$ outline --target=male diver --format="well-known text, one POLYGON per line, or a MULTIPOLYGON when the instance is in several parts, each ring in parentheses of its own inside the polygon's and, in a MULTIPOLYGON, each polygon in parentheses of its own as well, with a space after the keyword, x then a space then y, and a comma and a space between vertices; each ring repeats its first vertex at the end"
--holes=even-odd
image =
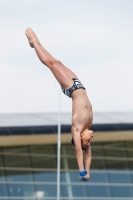
POLYGON ((37 55, 41 62, 49 68, 59 83, 62 89, 63 93, 72 99, 72 125, 71 129, 72 135, 72 141, 71 141, 75 148, 76 153, 76 157, 79 169, 79 177, 81 181, 89 180, 90 176, 91 153, 91 148, 90 143, 92 142, 93 138, 93 132, 94 131, 90 130, 92 124, 93 118, 92 106, 88 98, 85 87, 82 84, 79 79, 73 72, 52 56, 46 51, 31 28, 27 28, 25 32, 30 45, 35 51, 37 55))

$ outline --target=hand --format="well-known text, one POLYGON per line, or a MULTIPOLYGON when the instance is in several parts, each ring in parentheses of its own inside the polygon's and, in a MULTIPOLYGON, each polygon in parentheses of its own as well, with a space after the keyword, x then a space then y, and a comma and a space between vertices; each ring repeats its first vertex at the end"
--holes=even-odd
POLYGON ((93 141, 94 133, 92 130, 91 139, 90 137, 90 142, 92 142, 93 141))

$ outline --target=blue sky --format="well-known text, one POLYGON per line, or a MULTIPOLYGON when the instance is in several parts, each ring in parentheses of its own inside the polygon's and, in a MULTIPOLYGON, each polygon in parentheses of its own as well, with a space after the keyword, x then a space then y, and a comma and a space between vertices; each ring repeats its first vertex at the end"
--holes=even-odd
MULTIPOLYGON (((133 0, 113 0, 109 1, 103 0, 69 0, 65 1, 43 0, 0 0, 0 42, 1 46, 0 51, 0 113, 33 112, 58 112, 58 91, 55 86, 55 79, 47 67, 42 65, 38 59, 33 49, 29 47, 25 34, 25 29, 30 26, 35 31, 43 45, 55 58, 59 59, 62 63, 75 72, 87 90, 88 95, 92 104, 94 111, 133 111, 133 34, 133 11, 132 13, 133 4, 133 0)), ((61 93, 61 108, 62 112, 71 112, 71 99, 61 93)))

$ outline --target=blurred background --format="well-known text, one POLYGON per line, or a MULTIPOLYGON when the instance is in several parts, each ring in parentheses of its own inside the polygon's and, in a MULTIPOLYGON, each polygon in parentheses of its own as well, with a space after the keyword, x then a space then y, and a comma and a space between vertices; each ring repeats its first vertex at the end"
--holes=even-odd
POLYGON ((71 137, 71 100, 61 93, 61 149, 60 200, 86 199, 95 200, 128 200, 133 199, 133 96, 132 88, 133 82, 132 76, 133 70, 133 0, 114 0, 110 1, 102 0, 69 0, 65 1, 43 0, 0 0, 0 42, 1 46, 0 51, 0 200, 15 200, 42 200, 57 200, 57 143, 58 121, 58 111, 59 93, 55 83, 55 79, 46 66, 42 65, 35 54, 34 49, 31 49, 25 36, 25 28, 30 27, 35 31, 44 47, 56 58, 73 71, 74 71, 85 86, 94 111, 94 118, 92 129, 95 133, 92 148, 92 154, 93 158, 91 168, 91 177, 89 182, 81 183, 78 178, 79 174, 74 150, 70 143, 71 137))

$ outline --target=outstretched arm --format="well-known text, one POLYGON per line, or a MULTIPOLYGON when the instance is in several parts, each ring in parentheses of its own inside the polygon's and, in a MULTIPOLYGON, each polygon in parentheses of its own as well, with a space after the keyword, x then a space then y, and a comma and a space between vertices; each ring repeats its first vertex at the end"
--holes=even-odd
POLYGON ((80 172, 84 171, 84 170, 83 155, 81 143, 80 133, 73 125, 72 129, 72 133, 75 145, 76 157, 79 169, 80 172))
POLYGON ((89 148, 84 151, 84 159, 85 165, 85 169, 88 173, 89 177, 88 178, 90 177, 90 172, 91 158, 92 160, 91 153, 91 146, 90 144, 89 148))

